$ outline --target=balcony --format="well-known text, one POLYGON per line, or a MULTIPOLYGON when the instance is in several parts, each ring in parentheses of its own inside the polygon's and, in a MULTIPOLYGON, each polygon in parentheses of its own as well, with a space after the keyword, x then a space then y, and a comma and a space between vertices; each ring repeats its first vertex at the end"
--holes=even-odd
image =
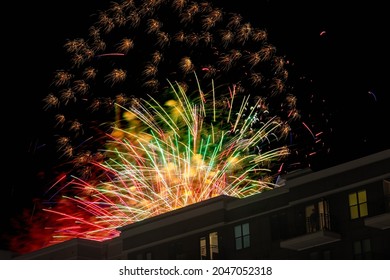
POLYGON ((374 216, 368 217, 364 219, 364 222, 365 226, 374 228, 382 230, 385 230, 390 228, 390 180, 385 180, 383 181, 384 203, 385 207, 384 208, 384 213, 380 213, 374 216))
POLYGON ((311 248, 331 243, 341 240, 341 236, 337 233, 325 230, 321 230, 316 232, 303 235, 293 238, 287 240, 281 241, 280 246, 282 248, 300 251, 311 248))
POLYGON ((375 228, 382 230, 385 230, 390 228, 390 212, 389 212, 370 217, 365 218, 364 221, 365 226, 375 228))
POLYGON ((325 214, 319 214, 319 220, 316 219, 314 220, 309 217, 306 218, 306 233, 280 242, 280 247, 282 248, 300 251, 311 248, 335 242, 342 240, 340 234, 330 230, 331 228, 330 220, 329 215, 325 214))

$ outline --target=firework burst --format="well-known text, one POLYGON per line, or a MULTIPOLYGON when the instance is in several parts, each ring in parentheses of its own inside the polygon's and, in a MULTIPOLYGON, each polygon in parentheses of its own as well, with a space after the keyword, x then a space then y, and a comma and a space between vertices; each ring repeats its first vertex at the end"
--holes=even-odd
POLYGON ((214 88, 209 94, 199 90, 198 97, 187 93, 178 83, 170 85, 171 99, 166 100, 163 105, 153 98, 143 99, 136 105, 128 108, 115 104, 122 113, 121 127, 114 127, 104 152, 108 158, 102 162, 94 162, 96 178, 87 180, 73 177, 65 186, 78 194, 71 197, 65 195, 59 203, 59 210, 65 209, 61 204, 78 206, 79 210, 74 213, 55 210, 58 206, 44 210, 59 215, 62 224, 54 232, 52 242, 59 242, 75 237, 102 240, 118 235, 117 227, 135 222, 217 196, 224 195, 242 198, 271 189, 275 186, 275 168, 280 166, 280 161, 288 155, 289 151, 282 140, 286 137, 285 126, 277 117, 264 116, 264 110, 259 100, 251 105, 249 96, 239 99, 232 88, 224 102, 217 102, 214 88), (238 110, 233 110, 235 103, 239 103, 238 110))
POLYGON ((56 172, 61 173, 46 193, 49 197, 41 213, 32 216, 29 232, 19 238, 27 238, 36 246, 20 249, 20 239, 15 238, 14 250, 24 252, 76 237, 98 240, 104 240, 117 236, 119 227, 219 195, 227 195, 241 198, 271 189, 275 186, 275 177, 283 171, 302 167, 302 160, 315 153, 322 144, 321 138, 324 134, 308 120, 303 121, 293 87, 288 85, 290 63, 268 40, 267 32, 248 23, 238 13, 229 13, 206 2, 175 0, 124 1, 111 3, 107 10, 99 12, 86 38, 69 39, 64 45, 69 64, 55 72, 49 94, 43 100, 43 108, 52 116, 54 144, 61 165, 56 172), (210 90, 206 94, 200 83, 210 90), (34 241, 38 226, 40 234, 34 241), (220 86, 214 89, 214 81, 220 86), (42 236, 42 227, 46 233, 42 236))

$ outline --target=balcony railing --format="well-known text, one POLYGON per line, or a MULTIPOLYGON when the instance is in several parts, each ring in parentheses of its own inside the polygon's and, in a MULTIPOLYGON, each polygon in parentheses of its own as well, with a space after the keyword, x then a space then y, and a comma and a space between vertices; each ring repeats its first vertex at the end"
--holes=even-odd
POLYGON ((331 230, 331 226, 330 215, 326 213, 319 213, 321 214, 310 216, 311 217, 306 217, 306 231, 307 233, 311 233, 316 232, 320 230, 331 230))

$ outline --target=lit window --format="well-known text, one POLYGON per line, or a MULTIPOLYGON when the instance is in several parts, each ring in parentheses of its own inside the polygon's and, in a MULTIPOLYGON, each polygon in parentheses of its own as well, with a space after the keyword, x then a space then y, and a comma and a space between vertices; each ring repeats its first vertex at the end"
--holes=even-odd
POLYGON ((207 254, 206 239, 207 238, 203 237, 201 238, 200 239, 200 251, 201 259, 205 259, 207 258, 207 254))
POLYGON ((241 250, 241 249, 250 247, 250 236, 249 223, 245 223, 237 226, 236 225, 234 229, 235 237, 235 244, 236 250, 241 250))
POLYGON ((216 259, 218 255, 219 251, 218 244, 218 234, 217 232, 213 232, 209 234, 209 238, 210 254, 210 259, 216 259))
POLYGON ((368 214, 367 201, 367 197, 365 189, 360 191, 352 193, 349 194, 349 203, 351 219, 355 219, 361 217, 367 216, 368 214))
POLYGON ((219 248, 218 241, 218 232, 211 232, 213 233, 209 233, 208 239, 205 237, 201 237, 200 240, 200 255, 201 259, 218 259, 219 248))

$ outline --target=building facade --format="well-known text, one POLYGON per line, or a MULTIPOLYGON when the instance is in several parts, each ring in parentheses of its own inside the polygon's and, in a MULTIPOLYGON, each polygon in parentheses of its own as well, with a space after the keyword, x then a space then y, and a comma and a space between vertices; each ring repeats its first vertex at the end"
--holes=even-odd
POLYGON ((390 259, 390 149, 375 154, 316 172, 305 170, 290 173, 283 177, 278 188, 242 199, 224 196, 214 198, 120 228, 121 236, 104 242, 76 239, 51 246, 23 255, 17 256, 13 259, 184 259, 188 260, 197 259, 295 259, 299 260, 314 259, 390 259))

